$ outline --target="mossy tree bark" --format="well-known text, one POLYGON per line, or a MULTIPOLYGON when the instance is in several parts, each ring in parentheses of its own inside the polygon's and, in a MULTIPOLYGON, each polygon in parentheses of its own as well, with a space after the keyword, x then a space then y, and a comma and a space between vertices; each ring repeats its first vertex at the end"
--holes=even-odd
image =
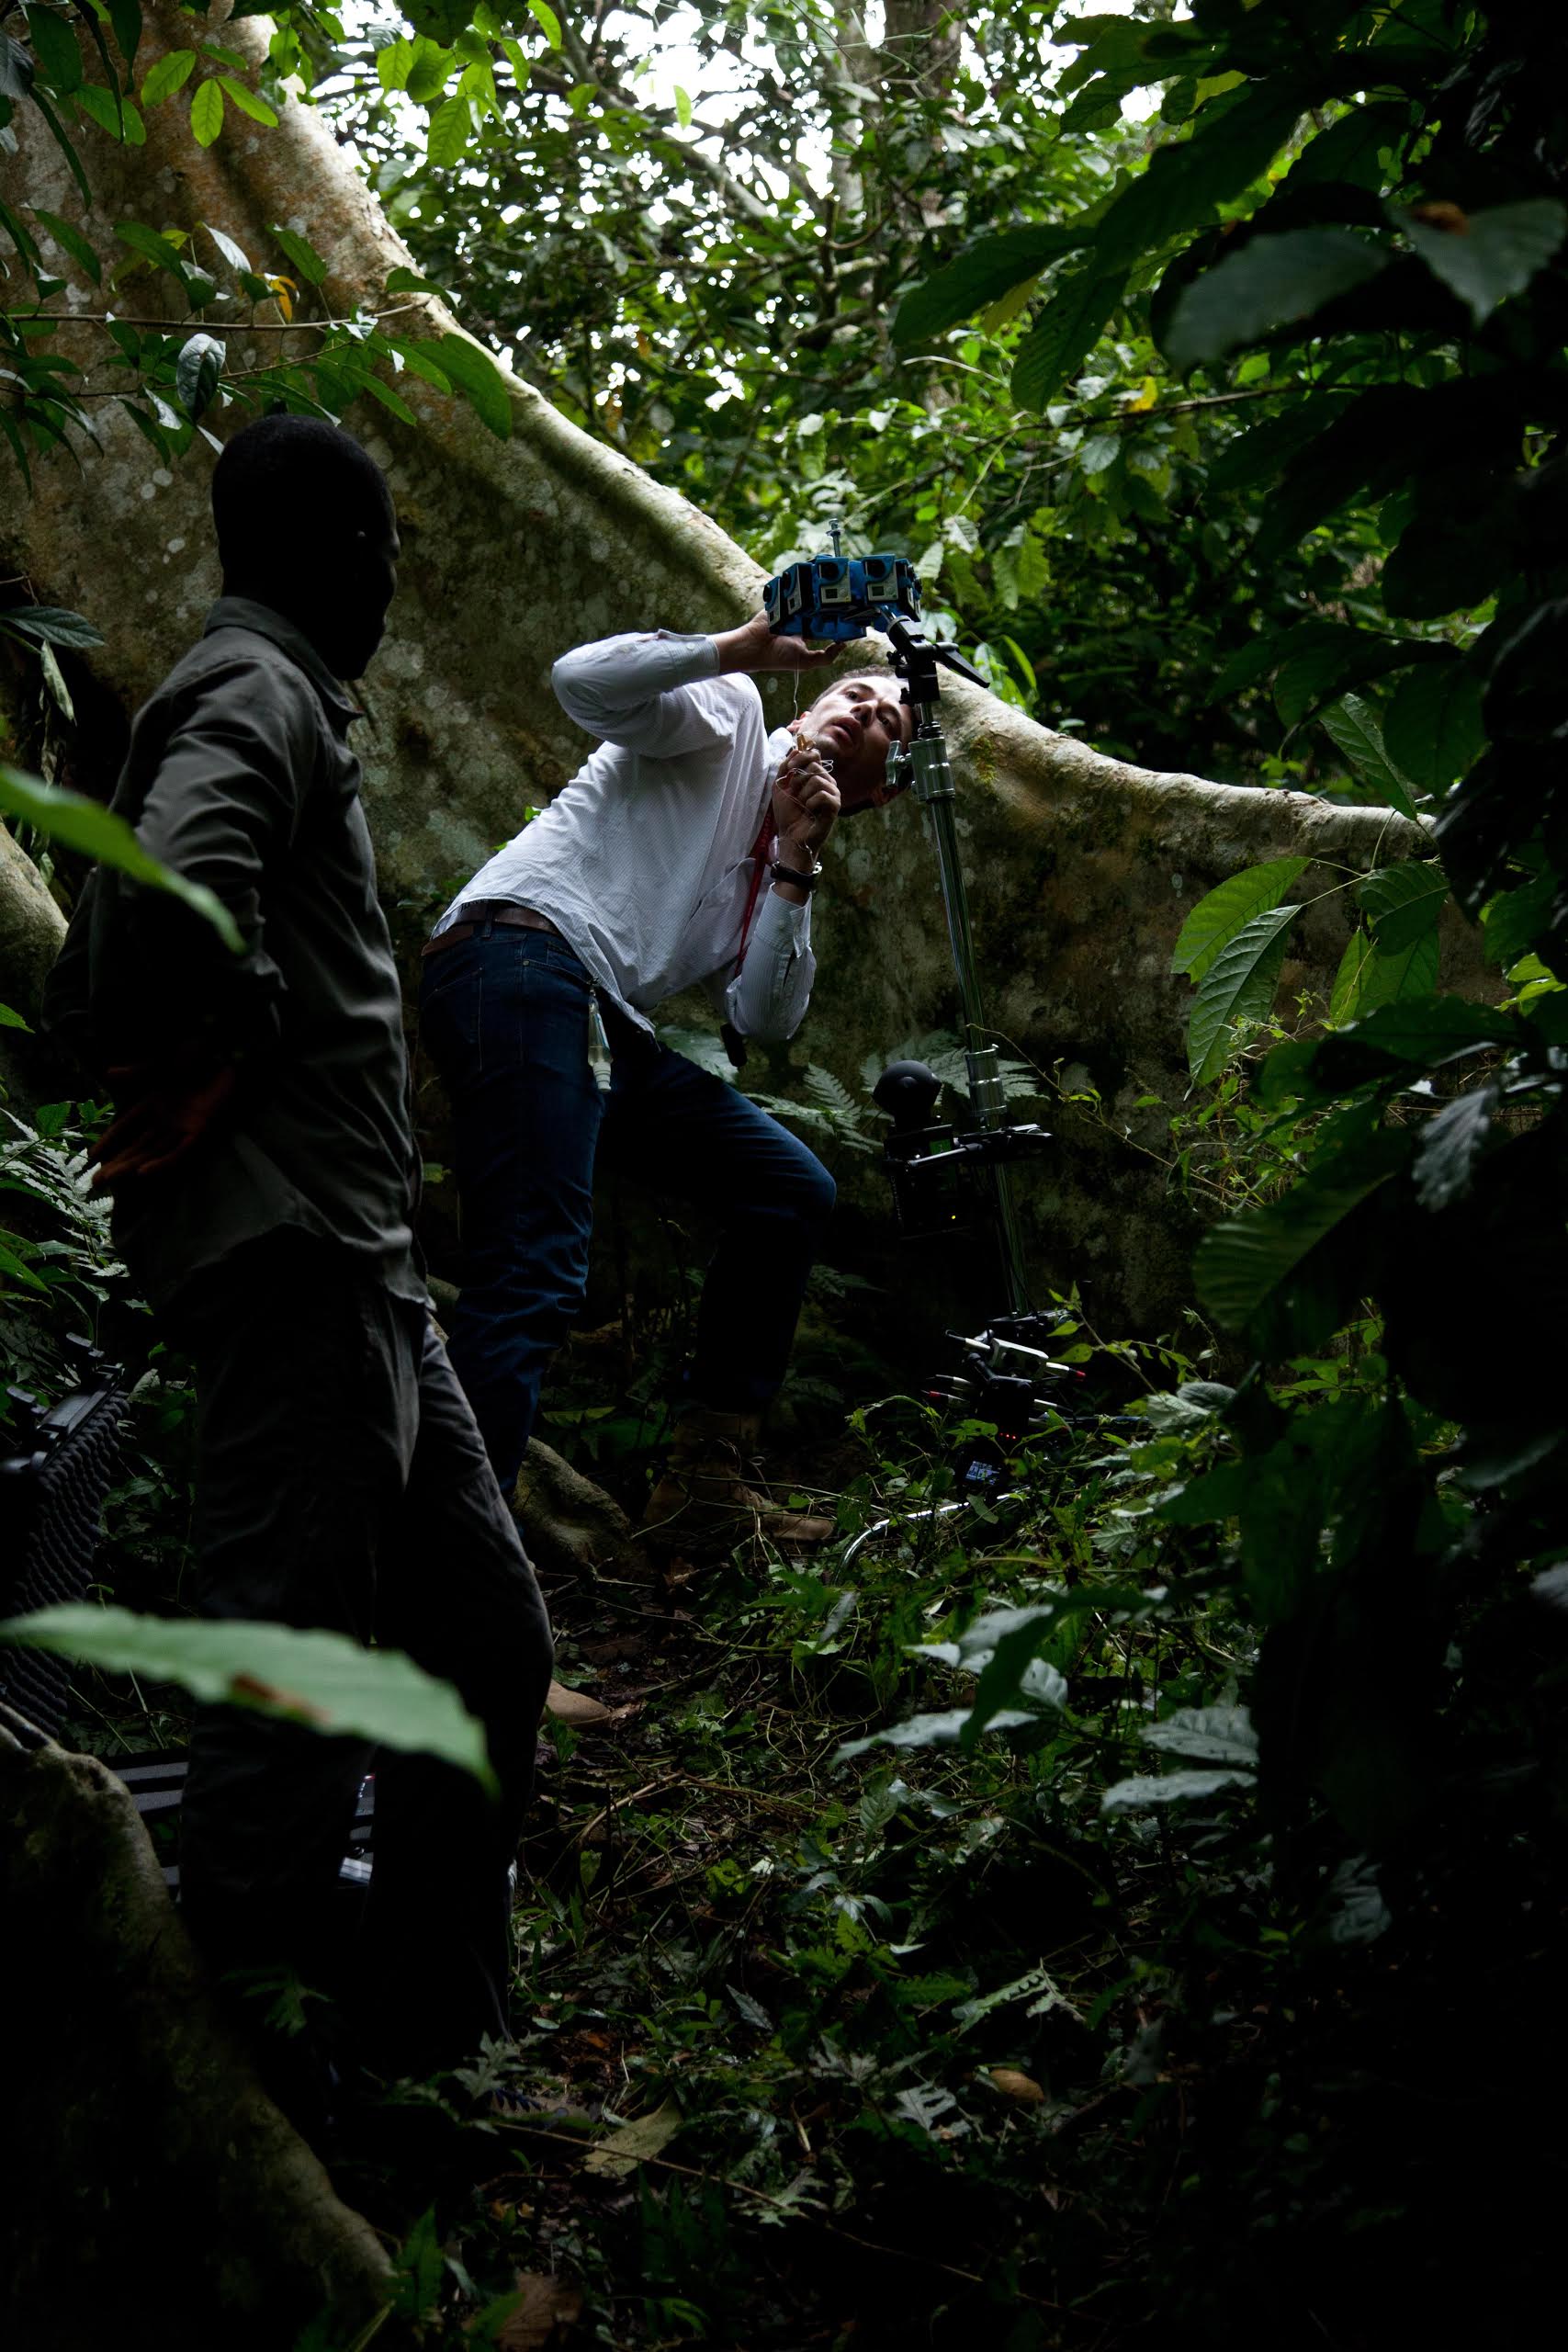
MULTIPOLYGON (((624 628, 705 629, 729 624, 757 604, 761 572, 708 519, 511 379, 508 440, 406 375, 399 388, 421 420, 412 430, 370 408, 352 419, 393 481, 407 552, 392 631, 367 685, 366 790, 387 903, 408 941, 491 849, 572 775, 585 748, 549 693, 549 664, 570 644, 624 628)), ((1111 1118, 1078 1131, 1029 1209, 1044 1274, 1088 1274, 1102 1314, 1148 1324, 1170 1314, 1184 1292, 1190 1219, 1171 1210, 1163 1170, 1135 1148, 1163 1140, 1164 1116, 1133 1109, 1139 1094, 1180 1097, 1187 986, 1168 977, 1169 946, 1190 903, 1236 867, 1270 855, 1311 854, 1303 894, 1419 844, 1415 830, 1385 810, 1333 808, 1304 796, 1233 789, 1105 759, 975 689, 954 684, 947 705, 980 949, 998 1028, 1035 1061, 1082 1063, 1103 1091, 1111 1118)), ((39 463, 37 493, 0 514, 0 557, 43 597, 86 611, 106 632, 94 677, 127 707, 143 696, 196 631, 218 583, 205 511, 211 453, 199 442, 176 471, 160 467, 114 399, 103 330, 84 322, 61 335, 102 394, 102 449, 39 463)), ((268 241, 276 222, 304 230, 330 265, 321 296, 336 312, 380 300, 387 272, 410 257, 319 115, 291 105, 276 130, 231 117, 216 146, 197 149, 178 106, 153 108, 144 148, 122 148, 89 127, 99 220, 224 232, 267 268, 285 266, 268 241)), ((912 806, 843 829, 817 914, 821 978, 807 1030, 768 1074, 785 1090, 808 1057, 852 1079, 868 1054, 953 1021, 955 999, 931 863, 912 806)), ((80 210, 57 151, 30 119, 17 156, 0 160, 0 192, 74 216, 80 210)), ((1284 985, 1325 993, 1349 930, 1342 898, 1312 914, 1284 985)), ((37 957, 51 923, 11 870, 0 955, 37 957)), ((187 21, 165 0, 147 11, 149 50, 183 43, 187 21)), ((84 319, 102 310, 103 298, 62 253, 51 256, 84 319)), ((232 363, 254 366, 278 337, 236 326, 226 335, 232 363)), ((106 792, 113 780, 85 743, 76 772, 106 792)), ((791 686, 768 683, 769 713, 788 716, 791 686)), ((263 35, 242 20, 224 38, 256 51, 263 35)), ((427 301, 428 331, 452 323, 427 301)))

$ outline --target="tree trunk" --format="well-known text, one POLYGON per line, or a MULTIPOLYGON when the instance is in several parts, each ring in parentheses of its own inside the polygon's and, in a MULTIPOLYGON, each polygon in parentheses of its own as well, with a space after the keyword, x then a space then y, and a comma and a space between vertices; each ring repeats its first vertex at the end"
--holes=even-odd
MULTIPOLYGON (((629 627, 714 629, 756 608, 762 574, 708 519, 512 379, 512 438, 494 439, 471 414, 405 375, 399 389, 421 418, 417 431, 367 408, 351 420, 393 481, 407 553, 393 628, 367 686, 366 794, 388 908, 409 943, 498 842, 574 773, 585 748, 549 693, 550 662, 574 642, 629 627)), ((956 681, 945 696, 980 955, 997 1024, 1033 1060, 1081 1063, 1099 1083, 1110 1114, 1027 1193, 1044 1272, 1058 1282, 1087 1273, 1102 1314, 1147 1325, 1172 1316, 1186 1295, 1188 1217, 1172 1212, 1164 1170, 1134 1148, 1164 1142, 1166 1114, 1133 1108, 1149 1091, 1174 1102, 1185 1089, 1186 983, 1168 977, 1169 945, 1193 900, 1241 865, 1297 853, 1327 862, 1305 877, 1303 895, 1422 843, 1417 831, 1385 810, 1333 808, 1303 795, 1232 789, 1111 761, 956 681)), ((103 401, 102 450, 39 460, 34 499, 13 492, 0 519, 0 568, 28 571, 39 596, 85 611, 107 635, 93 671, 129 707, 146 694, 198 628, 217 581, 205 506, 211 456, 199 441, 175 472, 161 467, 113 399, 103 401)), ((197 149, 178 102, 152 109, 144 148, 122 148, 90 130, 101 220, 225 232, 267 269, 288 266, 267 243, 274 221, 303 229, 330 264, 323 294, 336 312, 379 300, 387 271, 410 257, 319 114, 291 104, 275 131, 231 118, 216 146, 197 149)), ((807 1031, 770 1070, 785 1089, 809 1058, 852 1080, 866 1056, 955 1021, 955 995, 931 862, 912 805, 843 828, 816 915, 820 978, 807 1031)), ((78 214, 59 153, 29 109, 22 112, 20 153, 0 161, 0 195, 78 214)), ((1343 897, 1308 917, 1286 986, 1325 995, 1349 928, 1343 897)), ((147 10, 148 51, 184 42, 188 19, 164 0, 147 10)), ((110 388, 102 330, 83 325, 60 339, 110 388)), ((67 255, 53 255, 82 312, 103 307, 67 255)), ((1474 979, 1471 933, 1450 943, 1450 978, 1474 979)), ((233 329, 231 358, 254 365, 271 338, 233 329)), ((770 680, 762 691, 771 719, 791 714, 792 685, 770 680)), ((243 20, 224 39, 259 55, 264 35, 243 20)), ((448 322, 426 303, 428 332, 448 322)))
POLYGON ((6 2092, 1 2127, 7 2244, 0 2268, 0 2337, 19 2351, 93 2352, 108 2344, 133 2352, 279 2352, 329 2305, 347 2323, 337 2342, 378 2310, 390 2269, 371 2226, 339 2201, 321 2164, 267 2098, 220 2026, 130 1797, 100 1763, 46 1745, 29 1752, 0 1726, 0 1915, 5 1920, 7 2001, 6 2092))

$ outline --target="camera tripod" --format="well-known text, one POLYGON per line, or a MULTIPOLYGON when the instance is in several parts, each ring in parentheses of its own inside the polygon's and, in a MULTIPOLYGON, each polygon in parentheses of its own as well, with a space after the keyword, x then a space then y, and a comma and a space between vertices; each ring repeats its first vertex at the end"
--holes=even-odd
MULTIPOLYGON (((912 1239, 962 1227, 989 1229, 1005 1303, 975 1331, 947 1334, 960 1352, 959 1367, 935 1375, 924 1388, 928 1397, 997 1426, 998 1447, 966 1447, 957 1465, 961 1499, 913 1518, 948 1516, 978 1496, 998 1496, 1008 1442, 1066 1419, 1074 1369, 1052 1357, 1049 1343, 1066 1311, 1032 1306, 1009 1173, 1010 1164, 1040 1156, 1051 1140, 1041 1125, 1010 1119, 998 1049, 985 1024, 957 830, 955 784, 939 715, 942 667, 983 684, 967 661, 902 617, 877 615, 915 720, 910 744, 889 758, 889 783, 912 789, 930 821, 961 1005, 968 1116, 961 1125, 933 1121, 942 1082, 925 1063, 894 1062, 878 1080, 873 1097, 895 1122, 884 1151, 902 1233, 912 1239)), ((855 1538, 845 1555, 845 1563, 882 1528, 873 1526, 855 1538)))

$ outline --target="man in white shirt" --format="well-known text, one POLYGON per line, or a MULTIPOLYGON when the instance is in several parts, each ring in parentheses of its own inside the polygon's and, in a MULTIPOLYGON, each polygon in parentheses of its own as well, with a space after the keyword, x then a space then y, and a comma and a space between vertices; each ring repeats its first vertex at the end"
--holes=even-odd
POLYGON ((421 1030, 452 1099, 467 1277, 449 1336, 450 1353, 505 1493, 516 1484, 546 1370, 580 1309, 586 1284, 593 1165, 602 1125, 621 1159, 718 1215, 721 1235, 705 1285, 688 1394, 644 1529, 657 1545, 701 1558, 762 1527, 780 1541, 823 1540, 830 1524, 780 1512, 744 1484, 743 1466, 784 1372, 805 1286, 835 1193, 831 1177, 805 1146, 734 1088, 659 1043, 648 1015, 662 1000, 701 980, 732 1040, 789 1038, 805 1016, 814 975, 809 911, 820 853, 840 814, 886 804, 887 750, 908 735, 910 713, 883 679, 854 675, 823 693, 801 719, 769 734, 750 671, 809 671, 832 657, 771 632, 763 614, 717 636, 624 635, 575 650, 554 665, 557 698, 598 746, 557 798, 478 873, 444 915, 426 948, 421 1030))

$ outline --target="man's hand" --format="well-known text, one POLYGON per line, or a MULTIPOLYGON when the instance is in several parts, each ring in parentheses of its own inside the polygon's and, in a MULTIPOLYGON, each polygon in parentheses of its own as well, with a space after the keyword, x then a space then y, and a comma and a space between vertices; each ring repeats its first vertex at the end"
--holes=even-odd
POLYGON ((107 1072, 121 1108, 88 1158, 95 1170, 90 1189, 107 1192, 177 1166, 208 1133, 234 1091, 239 1072, 233 1063, 217 1060, 209 1050, 195 1048, 172 1062, 119 1067, 107 1072))
POLYGON ((818 668, 833 659, 837 647, 812 650, 797 636, 773 634, 765 611, 760 611, 741 628, 716 634, 712 640, 717 649, 719 673, 796 672, 818 668))
MULTIPOLYGON (((796 743, 784 756, 775 778, 773 794, 773 819, 778 836, 778 860, 782 865, 808 872, 828 840, 840 809, 840 793, 829 764, 815 745, 796 743)), ((807 893, 775 878, 774 889, 795 903, 803 901, 807 893)))

